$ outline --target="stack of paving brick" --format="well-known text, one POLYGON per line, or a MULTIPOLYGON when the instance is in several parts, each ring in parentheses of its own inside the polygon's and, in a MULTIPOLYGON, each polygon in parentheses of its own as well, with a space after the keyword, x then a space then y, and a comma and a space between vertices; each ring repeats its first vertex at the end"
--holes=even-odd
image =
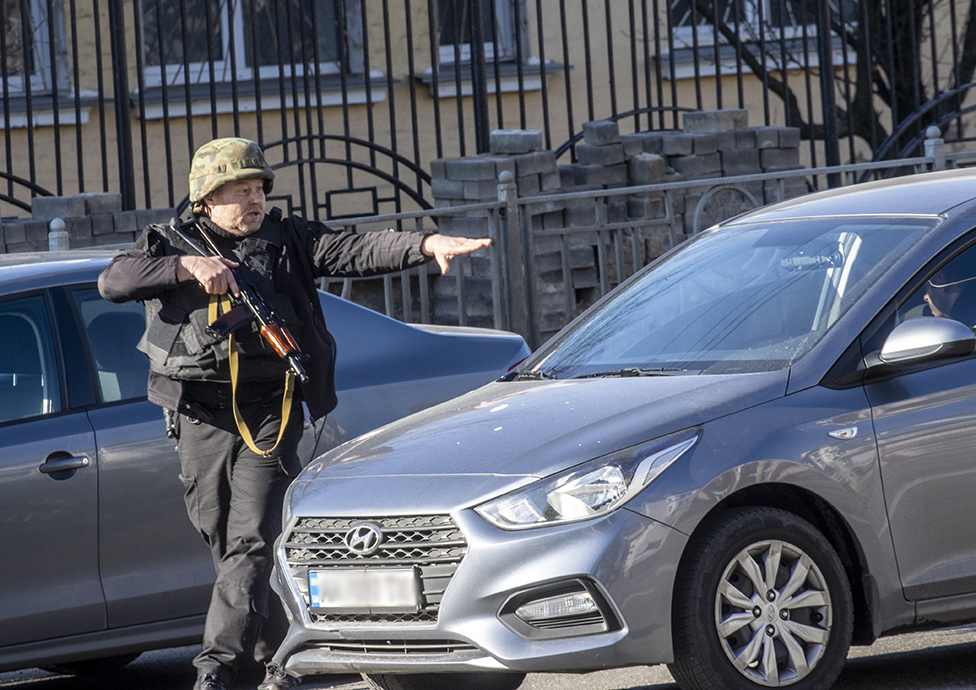
MULTIPOLYGON (((489 153, 472 157, 436 160, 431 165, 431 186, 435 209, 498 200, 498 178, 505 170, 513 174, 518 197, 541 197, 562 191, 560 175, 554 151, 543 150, 543 132, 535 130, 497 130, 491 133, 489 153)), ((470 325, 491 325, 491 313, 489 269, 486 259, 475 257, 466 266, 465 285, 470 325)), ((457 322, 456 281, 449 275, 435 282, 434 321, 457 322)), ((488 235, 486 216, 479 214, 442 217, 438 222, 440 232, 461 236, 483 237, 488 235)), ((527 208, 533 230, 564 228, 565 203, 541 201, 527 208)), ((545 273, 551 272, 551 265, 557 265, 561 273, 561 257, 558 253, 559 241, 540 238, 536 244, 535 264, 545 273)), ((592 272, 592 258, 587 254, 590 264, 592 272)))
POLYGON ((154 209, 134 211, 123 211, 121 195, 117 193, 86 193, 64 197, 35 197, 32 201, 32 217, 28 219, 16 219, 4 221, 2 225, 2 241, 0 245, 0 253, 10 253, 30 251, 43 251, 49 248, 48 234, 50 221, 58 217, 64 221, 71 248, 82 248, 131 244, 140 230, 149 223, 167 222, 175 213, 175 209, 154 209))

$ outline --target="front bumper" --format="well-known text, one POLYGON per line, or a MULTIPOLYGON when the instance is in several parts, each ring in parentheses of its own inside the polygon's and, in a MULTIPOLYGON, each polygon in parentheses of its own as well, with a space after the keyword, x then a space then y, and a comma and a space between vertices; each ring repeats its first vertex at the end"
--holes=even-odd
POLYGON ((546 672, 583 670, 672 662, 670 614, 673 584, 678 561, 688 538, 684 534, 623 508, 602 518, 566 525, 513 532, 497 529, 468 509, 452 516, 468 543, 430 620, 326 620, 311 613, 303 586, 293 575, 283 546, 296 520, 289 525, 278 545, 272 585, 284 602, 291 626, 275 660, 287 670, 300 675, 342 672, 450 672, 484 670, 546 672), (511 602, 523 600, 528 591, 550 592, 567 583, 582 583, 594 593, 605 625, 571 625, 536 633, 530 626, 512 625, 511 602))

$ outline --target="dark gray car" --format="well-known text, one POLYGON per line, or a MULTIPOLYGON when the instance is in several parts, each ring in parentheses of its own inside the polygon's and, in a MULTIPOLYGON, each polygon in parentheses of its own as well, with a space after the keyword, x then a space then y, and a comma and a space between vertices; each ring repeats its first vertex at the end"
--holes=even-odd
POLYGON ((566 328, 510 377, 370 433, 319 457, 294 482, 286 503, 286 530, 278 544, 275 581, 293 623, 278 658, 294 673, 361 671, 375 688, 513 688, 527 672, 574 671, 666 662, 682 689, 829 688, 853 644, 866 644, 887 633, 976 620, 976 535, 970 514, 976 474, 976 172, 923 175, 816 194, 756 211, 695 237, 634 277, 566 328))
MULTIPOLYGON (((0 256, 0 503, 4 506, 0 520, 0 671, 36 665, 71 671, 95 670, 125 664, 144 650, 199 642, 214 575, 210 552, 186 517, 175 442, 166 437, 161 409, 146 400, 148 360, 134 348, 144 329, 143 309, 139 303, 112 304, 100 298, 94 281, 112 255, 104 251, 0 256)), ((301 449, 303 461, 353 436, 496 379, 529 354, 521 336, 486 330, 410 326, 320 292, 323 309, 339 350, 336 381, 341 405, 324 423, 308 424, 301 449)))

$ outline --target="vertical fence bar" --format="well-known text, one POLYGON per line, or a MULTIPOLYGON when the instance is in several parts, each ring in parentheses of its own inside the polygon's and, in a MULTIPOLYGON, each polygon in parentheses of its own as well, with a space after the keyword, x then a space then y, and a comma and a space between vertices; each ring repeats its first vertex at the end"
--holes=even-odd
MULTIPOLYGON (((758 2, 757 6, 758 24, 760 28, 759 37, 760 54, 759 59, 761 65, 768 66, 767 56, 767 52, 764 9, 764 2, 758 2)), ((764 125, 768 127, 771 123, 770 114, 769 91, 769 80, 768 69, 764 68, 762 76, 763 88, 763 97, 764 125)))
MULTIPOLYGON (((33 95, 33 75, 31 71, 31 59, 27 52, 33 44, 32 38, 29 32, 31 22, 26 19, 30 16, 26 0, 20 0, 21 36, 23 55, 23 81, 26 98, 29 179, 32 184, 36 183, 36 170, 34 140, 33 95)), ((35 195, 32 189, 31 196, 35 195)))
MULTIPOLYGON (((949 0, 949 7, 950 26, 952 46, 952 70, 953 78, 949 88, 961 86, 961 75, 959 70, 960 64, 958 41, 958 30, 956 12, 956 0, 949 0)), ((958 138, 963 138, 963 124, 961 118, 956 118, 955 124, 958 138)), ((971 16, 969 22, 973 21, 971 16)))
POLYGON ((250 61, 252 82, 255 93, 255 126, 258 143, 264 143, 262 95, 259 53, 258 55, 257 16, 255 10, 255 0, 245 0, 249 16, 250 36, 250 61))
MULTIPOLYGON (((462 93, 461 61, 462 57, 461 48, 461 42, 463 38, 463 22, 458 10, 464 0, 454 0, 451 5, 454 28, 454 39, 453 49, 454 59, 453 68, 454 72, 455 100, 457 119, 457 126, 459 134, 459 153, 462 158, 466 155, 466 136, 465 132, 462 93)), ((524 118, 524 105, 523 107, 523 120, 524 118)))
POLYGON ((470 258, 466 256, 457 257, 456 277, 457 285, 457 295, 456 295, 458 315, 458 326, 467 326, 466 301, 465 262, 470 266, 470 258))
POLYGON ((83 146, 81 120, 82 122, 80 96, 81 92, 80 83, 80 73, 78 41, 77 13, 75 0, 69 0, 69 18, 71 34, 72 71, 74 90, 74 108, 75 150, 78 179, 78 192, 85 193, 85 185, 84 154, 83 146))
POLYGON ((552 150, 552 143, 550 125, 548 93, 548 85, 545 54, 545 49, 544 26, 542 6, 541 0, 536 0, 537 14, 537 22, 539 62, 539 75, 541 83, 541 92, 543 115, 544 141, 546 149, 552 150))
POLYGON ((716 108, 720 110, 723 109, 721 64, 719 22, 719 4, 717 0, 713 0, 713 46, 715 70, 716 98, 716 108))
MULTIPOLYGON (((840 166, 839 143, 837 133, 835 114, 835 92, 833 58, 830 29, 831 23, 830 6, 828 2, 820 2, 817 23, 820 70, 820 85, 824 136, 825 158, 827 166, 840 166)), ((834 173, 827 176, 828 187, 840 187, 840 177, 834 173)))
MULTIPOLYGON (((393 52, 391 42, 391 27, 389 7, 389 0, 382 0, 384 43, 386 58, 385 66, 386 70, 386 86, 388 106, 388 114, 390 126, 390 148, 394 153, 398 151, 396 104, 394 84, 394 75, 393 52)), ((409 274, 401 273, 401 288, 403 292, 404 300, 403 309, 405 322, 411 306, 408 299, 410 284, 409 274)), ((394 196, 395 212, 400 213, 402 209, 401 190, 399 186, 394 186, 394 196)), ((399 179, 400 173, 398 160, 394 157, 392 161, 392 174, 394 178, 399 179)), ((371 147, 371 159, 375 168, 375 155, 371 147)), ((395 229, 402 230, 402 222, 398 221, 395 229)), ((374 136, 371 132, 369 141, 374 143, 374 136)))
MULTIPOLYGON (((323 89, 321 64, 325 58, 321 53, 318 39, 323 30, 318 21, 318 12, 313 9, 310 13, 312 22, 312 49, 314 76, 314 92, 316 103, 317 125, 317 136, 319 156, 325 158, 325 140, 321 135, 325 134, 324 111, 322 100, 323 89)), ((317 175, 315 166, 313 164, 312 169, 314 192, 314 216, 316 220, 320 220, 320 201, 317 195, 317 175)), ((314 156, 314 148, 310 141, 308 150, 314 156)), ((310 124, 309 135, 313 131, 310 124)), ((335 56, 337 61, 339 56, 335 56)))
MULTIPOLYGON (((811 129, 811 134, 809 138, 811 165, 817 167, 816 139, 811 135, 814 124, 814 110, 812 88, 812 71, 810 61, 809 32, 808 30, 809 18, 806 3, 801 8, 801 19, 804 62, 804 79, 807 107, 807 121, 811 129)), ((815 189, 820 187, 815 180, 815 189)))
POLYGON ((505 258, 503 241, 501 237, 500 226, 499 209, 494 209, 488 212, 488 236, 491 241, 489 252, 489 270, 491 278, 493 327, 502 330, 508 330, 509 328, 503 301, 504 264, 505 258))
MULTIPOLYGON (((568 30, 566 19, 566 11, 565 0, 559 0, 559 8, 562 44, 563 66, 563 74, 565 85, 568 140, 571 140, 575 134, 575 129, 573 109, 573 98, 571 76, 571 71, 568 30)), ((571 147, 571 158, 575 161, 575 143, 571 147)))
POLYGON ((564 320, 563 325, 566 325, 575 315, 576 304, 574 291, 572 269, 568 236, 564 231, 559 235, 561 248, 561 265, 564 284, 564 320))
POLYGON ((486 69, 484 50, 484 42, 482 0, 469 0, 470 14, 470 31, 471 57, 470 61, 472 94, 473 98, 476 148, 477 154, 489 152, 490 134, 490 126, 488 112, 486 69))
POLYGON ((489 3, 491 20, 492 34, 492 53, 493 75, 495 90, 495 101, 497 124, 497 129, 504 129, 503 105, 501 77, 501 61, 499 37, 500 28, 497 13, 497 4, 492 0, 489 3))
MULTIPOLYGON (((412 30, 412 15, 411 0, 404 0, 405 16, 408 77, 410 100, 411 127, 413 151, 413 160, 417 167, 415 182, 417 191, 422 191, 423 180, 420 170, 422 162, 422 156, 419 135, 419 118, 416 88, 416 76, 412 30)), ((392 81, 390 86, 392 90, 392 81)))
POLYGON ((145 75, 144 25, 142 15, 139 11, 140 2, 134 0, 133 4, 135 49, 136 75, 138 92, 138 106, 141 114, 139 118, 140 146, 143 163, 142 167, 143 171, 144 207, 152 209, 151 181, 150 176, 150 167, 147 163, 148 159, 148 143, 145 92, 146 92, 145 75))
POLYGON ((439 35, 434 6, 435 0, 427 0, 428 12, 428 23, 430 46, 430 55, 432 78, 431 84, 434 118, 435 143, 436 147, 436 158, 441 159, 443 155, 443 148, 441 136, 441 123, 439 98, 439 35))
MULTIPOLYGON (((431 321, 430 296, 430 289, 427 270, 427 264, 423 264, 418 267, 418 289, 420 294, 421 322, 428 325, 431 321)), ((415 219, 415 230, 421 232, 425 230, 423 217, 415 219)))
POLYGON ((621 241, 622 229, 616 229, 611 231, 610 235, 614 250, 614 258, 616 265, 616 285, 620 284, 624 281, 625 270, 624 265, 623 244, 621 241))
MULTIPOLYGON (((892 6, 892 0, 886 0, 886 9, 884 18, 887 43, 887 47, 888 73, 889 83, 894 83, 897 74, 894 49, 894 34, 892 20, 893 7, 892 6)), ((901 113, 899 112, 898 97, 897 93, 892 92, 890 98, 891 120, 892 124, 891 129, 894 130, 897 125, 901 120, 901 113)))
MULTIPOLYGON (((647 5, 647 0, 641 0, 641 11, 643 44, 644 76, 647 113, 646 115, 647 129, 654 130, 653 114, 650 110, 653 104, 652 93, 651 66, 650 35, 647 14, 648 10, 647 5)), ((660 60, 655 60, 653 64, 655 65, 655 71, 660 78, 660 60)), ((660 94, 658 94, 658 102, 660 105, 660 94)), ((654 55, 660 55, 658 50, 654 55)), ((655 15, 655 22, 658 20, 655 15)))
MULTIPOLYGON (((375 132, 373 108, 371 66, 370 58, 369 27, 366 11, 366 3, 362 1, 360 5, 362 26, 363 60, 363 70, 365 81, 366 96, 365 97, 367 130, 368 134, 367 139, 371 142, 375 142, 375 132)), ((388 27, 388 10, 386 0, 383 1, 383 12, 385 19, 384 25, 388 27)), ((371 165, 376 166, 375 151, 371 148, 369 152, 371 165)), ((395 132, 395 121, 391 119, 390 124, 391 130, 395 132)))
POLYGON ((838 14, 840 30, 843 72, 845 107, 847 125, 848 155, 848 163, 853 163, 855 159, 855 143, 850 71, 847 46, 847 30, 848 18, 845 11, 845 3, 840 1, 838 14))
POLYGON ((300 29, 303 69, 303 83, 306 119, 306 150, 309 161, 308 168, 311 198, 311 209, 306 208, 304 213, 308 216, 310 209, 315 219, 319 219, 318 173, 314 162, 315 152, 315 130, 313 120, 313 97, 318 115, 319 133, 323 131, 322 120, 321 87, 313 91, 309 72, 313 70, 318 83, 319 63, 317 8, 313 5, 308 9, 310 22, 306 22, 300 14, 300 29), (308 64, 311 56, 311 65, 308 64), (308 23, 312 24, 306 29, 308 23))
MULTIPOLYGON (((299 106, 299 99, 300 93, 298 85, 297 70, 298 63, 295 54, 295 39, 293 8, 292 3, 285 3, 285 30, 284 47, 279 40, 279 63, 281 59, 281 52, 287 56, 291 88, 291 106, 295 132, 294 144, 296 160, 300 162, 297 166, 300 201, 302 208, 308 208, 307 190, 305 178, 305 167, 303 149, 303 141, 301 127, 301 110, 299 106)), ((310 106, 306 102, 306 107, 310 106)))
POLYGON ((696 0, 690 0, 692 43, 692 52, 696 101, 696 106, 699 110, 703 108, 703 101, 701 85, 700 46, 698 28, 698 12, 696 0))
MULTIPOLYGON (((676 109, 677 103, 677 82, 674 31, 672 14, 670 10, 670 3, 666 2, 665 16, 666 18, 666 31, 668 50, 668 61, 670 92, 672 111, 672 129, 678 129, 678 113, 676 109)), ((656 17, 658 8, 655 3, 656 17)), ((664 127, 662 118, 662 128, 664 127)), ((663 97, 661 103, 663 106, 663 97)))
POLYGON ((228 56, 230 64, 230 75, 233 127, 233 134, 237 137, 241 136, 238 79, 237 50, 237 33, 234 28, 236 22, 238 2, 242 0, 228 0, 229 27, 228 44, 228 56))
MULTIPOLYGON (((187 23, 188 11, 186 5, 186 0, 180 0, 180 19, 183 74, 183 87, 186 112, 185 123, 186 121, 188 151, 187 160, 191 159, 195 151, 193 125, 193 115, 190 68, 188 48, 189 42, 187 30, 187 23)), ((110 4, 119 0, 107 0, 110 4)))
MULTIPOLYGON (((635 0, 628 0, 628 18, 630 34, 631 82, 633 110, 640 110, 639 71, 637 46, 638 40, 636 17, 635 0)), ((634 127, 635 131, 640 131, 640 115, 635 113, 634 118, 635 123, 634 127)))
POLYGON ((215 139, 219 136, 218 129, 216 106, 216 81, 214 47, 215 39, 211 7, 211 2, 204 2, 205 13, 206 37, 205 43, 207 47, 208 64, 211 132, 212 138, 215 139))
MULTIPOLYGON (((103 63, 101 50, 96 50, 96 77, 99 120, 99 138, 101 157, 102 191, 107 192, 109 188, 108 173, 108 153, 106 119, 104 75, 103 63)), ((101 46, 101 14, 98 0, 93 0, 94 41, 96 46, 101 46)))
POLYGON ((386 274, 382 277, 384 289, 384 298, 385 314, 391 318, 395 318, 393 295, 392 277, 390 274, 386 274))
MULTIPOLYGON (((352 39, 349 34, 349 19, 351 13, 346 4, 347 0, 338 0, 337 4, 339 15, 339 45, 340 63, 339 68, 343 126, 343 135, 350 138, 351 132, 348 85, 348 74, 350 67, 350 53, 349 44, 352 39)), ((353 186, 353 172, 351 167, 346 168, 346 180, 348 188, 353 186)), ((345 153, 347 161, 352 159, 351 145, 347 138, 345 145, 345 153)), ((364 33, 367 27, 362 27, 364 33)))
POLYGON ((136 206, 134 170, 132 158, 133 146, 130 116, 126 40, 122 0, 109 0, 109 18, 111 30, 111 48, 113 67, 113 77, 118 154, 120 177, 120 188, 124 210, 134 210, 136 206))
MULTIPOLYGON (((0 87, 2 91, 3 110, 5 114, 11 113, 10 87, 8 66, 7 43, 5 35, 0 41, 0 76, 2 80, 0 87)), ((4 129, 4 148, 6 169, 8 173, 13 172, 12 145, 11 128, 8 114, 4 129)), ((10 6, 5 2, 0 2, 0 26, 6 27, 8 23, 7 12, 10 6)), ((8 178, 6 182, 7 195, 13 197, 14 192, 13 181, 8 178)))
POLYGON ((742 0, 733 0, 733 18, 735 37, 735 53, 738 106, 741 109, 745 107, 743 72, 742 47, 741 30, 741 20, 740 16, 742 0))
POLYGON ((534 282, 534 255, 528 206, 518 204, 518 220, 519 236, 523 265, 523 289, 525 297, 526 323, 527 340, 530 344, 530 348, 534 349, 541 345, 536 316, 536 294, 534 282))
MULTIPOLYGON (((780 19, 779 32, 780 54, 780 62, 781 66, 780 77, 783 84, 784 93, 789 93, 789 85, 788 54, 786 38, 786 17, 788 17, 786 0, 778 0, 779 13, 780 19)), ((785 108, 785 125, 788 127, 793 126, 793 117, 792 108, 785 108)))
MULTIPOLYGON (((57 39, 55 33, 55 16, 53 6, 53 0, 47 0, 46 6, 47 16, 47 25, 49 56, 51 75, 50 73, 52 105, 54 154, 57 161, 62 161, 61 146, 60 105, 59 70, 60 61, 57 50, 57 39)), ((58 165, 55 172, 57 195, 63 195, 63 184, 62 167, 58 165)))
POLYGON ((589 27, 588 4, 589 0, 580 0, 581 5, 584 49, 584 68, 588 110, 588 121, 595 121, 594 104, 593 80, 592 73, 592 59, 589 27))
POLYGON ((519 100, 520 122, 521 129, 527 129, 527 115, 525 97, 524 67, 526 60, 526 46, 523 45, 523 40, 528 40, 523 35, 523 26, 522 21, 523 11, 525 7, 525 0, 516 0, 515 4, 516 10, 516 15, 514 24, 517 77, 519 100))
MULTIPOLYGON (((863 2, 858 4, 861 10, 860 20, 859 25, 860 37, 863 44, 863 49, 866 55, 872 55, 871 34, 871 24, 868 3, 863 2)), ((870 145, 872 151, 876 150, 878 146, 877 126, 875 117, 870 117, 870 145)), ((873 110, 874 105, 874 98, 872 93, 869 101, 873 110)))
POLYGON ((532 341, 532 290, 526 290, 527 281, 532 279, 529 267, 529 248, 524 244, 522 216, 514 175, 509 171, 503 171, 499 176, 498 195, 501 211, 500 237, 507 269, 504 273, 504 291, 506 298, 506 311, 509 316, 509 329, 519 333, 528 341, 532 341))
POLYGON ((155 11, 159 57, 159 65, 162 103, 164 142, 166 154, 166 170, 168 197, 168 202, 171 207, 176 206, 173 176, 172 145, 169 118, 169 108, 168 85, 166 68, 167 62, 166 42, 164 39, 163 24, 161 12, 161 2, 155 2, 155 11))
MULTIPOLYGON (((932 72, 931 77, 933 88, 932 98, 937 98, 942 91, 939 76, 939 66, 938 68, 939 57, 936 40, 937 26, 935 15, 935 3, 930 1, 928 4, 929 26, 931 58, 931 68, 932 72)), ((952 8, 950 3, 950 12, 952 8)))

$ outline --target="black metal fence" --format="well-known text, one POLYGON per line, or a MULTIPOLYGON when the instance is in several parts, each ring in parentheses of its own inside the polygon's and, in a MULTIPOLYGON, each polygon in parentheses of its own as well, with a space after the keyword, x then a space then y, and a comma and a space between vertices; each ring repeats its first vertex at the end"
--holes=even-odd
POLYGON ((969 91, 976 67, 976 0, 465 0, 0 0, 4 31, 0 52, 3 109, 0 216, 25 215, 32 196, 111 191, 121 193, 125 208, 173 207, 184 197, 186 164, 196 147, 215 136, 244 136, 260 141, 288 183, 278 203, 319 219, 431 207, 429 167, 432 160, 484 152, 493 129, 538 129, 547 145, 569 163, 583 122, 609 118, 631 131, 680 128, 683 110, 748 108, 754 124, 799 127, 809 166, 918 155, 926 127, 938 124, 951 148, 972 142, 974 100, 969 91))

